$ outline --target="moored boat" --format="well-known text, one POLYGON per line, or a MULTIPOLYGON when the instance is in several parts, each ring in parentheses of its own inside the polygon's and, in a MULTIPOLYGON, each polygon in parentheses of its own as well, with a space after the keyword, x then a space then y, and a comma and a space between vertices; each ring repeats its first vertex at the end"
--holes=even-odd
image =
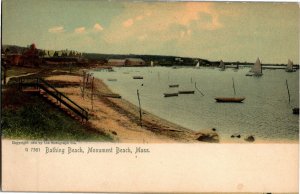
POLYGON ((242 100, 246 100, 245 99, 244 97, 217 97, 214 99, 218 102, 227 102, 240 103, 244 101, 242 100))
MULTIPOLYGON (((245 101, 245 97, 217 97, 215 98, 216 102, 234 103, 239 103, 243 102, 244 99, 245 101)), ((233 87, 234 95, 236 95, 234 80, 232 77, 233 87)))
POLYGON ((223 61, 221 59, 219 67, 220 69, 220 71, 224 71, 225 69, 225 65, 223 61))
POLYGON ((133 79, 143 79, 143 76, 133 76, 133 79))
POLYGON ((200 68, 200 64, 199 61, 198 61, 195 67, 196 68, 200 68))
POLYGON ((288 63, 285 70, 287 72, 294 72, 297 70, 293 69, 293 62, 289 59, 288 58, 288 63))
POLYGON ((178 96, 178 93, 164 93, 164 95, 163 93, 164 97, 171 97, 178 96))
POLYGON ((246 75, 247 76, 260 76, 264 75, 262 73, 262 66, 259 58, 257 58, 256 62, 251 69, 246 75))
POLYGON ((170 88, 177 87, 179 87, 179 84, 173 84, 169 85, 170 88))
POLYGON ((178 91, 179 94, 194 94, 195 91, 193 90, 181 90, 183 91, 178 91))

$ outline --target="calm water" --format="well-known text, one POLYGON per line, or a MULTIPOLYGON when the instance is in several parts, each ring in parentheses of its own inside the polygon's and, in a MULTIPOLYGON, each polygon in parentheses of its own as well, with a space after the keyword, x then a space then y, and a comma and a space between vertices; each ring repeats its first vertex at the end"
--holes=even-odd
POLYGON ((109 86, 111 90, 122 95, 123 98, 138 106, 137 93, 137 88, 141 96, 141 102, 142 108, 160 117, 196 131, 213 127, 216 128, 221 137, 221 141, 228 140, 232 134, 241 134, 243 138, 248 135, 254 135, 257 140, 267 140, 278 141, 285 140, 298 141, 299 126, 298 115, 292 115, 292 107, 299 107, 299 72, 288 73, 283 70, 263 70, 263 77, 250 77, 244 76, 250 68, 242 68, 237 71, 230 69, 223 71, 219 71, 219 69, 203 68, 198 69, 190 68, 180 68, 174 69, 170 67, 128 67, 124 68, 114 68, 115 72, 93 72, 95 77, 102 79, 109 86), (246 97, 243 103, 216 103, 213 97, 234 97, 232 77, 234 80, 236 92, 236 97, 246 97), (172 91, 176 92, 179 90, 195 90, 195 94, 186 94, 167 98, 163 97, 163 93, 172 91), (289 105, 287 91, 285 82, 287 78, 291 96, 291 102, 289 105), (179 88, 169 88, 168 84, 179 84, 179 88), (141 80, 131 79, 137 75, 142 76, 145 78, 141 80), (195 82, 199 90, 205 95, 203 96, 195 88, 195 82), (108 81, 107 78, 113 78, 118 81, 108 81))

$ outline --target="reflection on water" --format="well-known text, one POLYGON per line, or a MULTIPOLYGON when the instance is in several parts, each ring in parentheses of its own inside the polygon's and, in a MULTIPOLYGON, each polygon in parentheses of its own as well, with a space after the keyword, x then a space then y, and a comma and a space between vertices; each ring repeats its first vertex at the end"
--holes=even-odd
POLYGON ((299 99, 299 76, 298 71, 293 73, 288 73, 283 70, 263 70, 263 77, 250 77, 244 76, 250 68, 243 68, 236 71, 232 69, 227 69, 221 72, 217 69, 205 68, 196 69, 192 68, 179 68, 175 69, 168 67, 128 67, 124 68, 114 68, 115 72, 94 72, 95 77, 103 79, 106 84, 115 92, 121 94, 123 98, 138 106, 138 102, 136 93, 138 88, 140 93, 142 108, 160 117, 196 131, 199 130, 213 127, 217 129, 221 137, 221 141, 229 139, 232 134, 241 134, 242 136, 255 135, 257 140, 272 140, 276 141, 285 140, 298 140, 298 116, 292 114, 292 108, 299 106, 298 97, 299 99), (234 97, 232 78, 234 79, 236 93, 236 97, 246 97, 243 103, 216 103, 213 97, 234 97), (167 98, 163 97, 163 93, 174 92, 178 92, 178 90, 195 90, 195 94, 186 94, 167 98), (285 82, 286 78, 288 80, 291 97, 291 103, 288 102, 288 95, 285 82), (170 88, 169 84, 179 84, 179 88, 170 88), (143 76, 143 79, 132 79, 132 76, 143 76), (117 79, 117 81, 112 82, 107 79, 117 79), (195 89, 195 82, 197 86, 199 90, 195 89))

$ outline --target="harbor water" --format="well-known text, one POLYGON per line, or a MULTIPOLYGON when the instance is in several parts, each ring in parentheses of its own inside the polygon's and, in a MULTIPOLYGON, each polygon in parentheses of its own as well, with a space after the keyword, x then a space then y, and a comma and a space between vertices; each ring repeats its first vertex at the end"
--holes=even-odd
POLYGON ((245 76, 249 70, 248 66, 237 70, 229 68, 224 71, 214 68, 203 67, 199 68, 187 67, 174 68, 170 67, 121 67, 119 68, 114 68, 114 72, 96 71, 92 71, 95 77, 103 80, 113 92, 118 93, 125 99, 138 106, 137 90, 139 90, 142 109, 147 111, 162 118, 187 128, 197 131, 211 128, 215 128, 220 136, 220 140, 225 142, 229 140, 233 141, 232 135, 241 135, 240 141, 236 138, 236 142, 241 142, 246 136, 251 135, 255 136, 256 140, 267 142, 297 142, 299 137, 299 116, 292 114, 292 108, 299 106, 299 72, 286 72, 282 69, 269 69, 263 70, 263 76, 259 77, 253 77, 245 76), (214 97, 245 97, 244 103, 217 103, 214 97), (194 90, 195 94, 182 94, 172 97, 164 97, 163 93, 171 93, 183 90, 194 90), (290 103, 289 100, 286 82, 287 79, 290 95, 290 103), (170 84, 178 84, 179 87, 169 88, 170 84), (133 79, 133 76, 142 76, 144 79, 133 79), (236 94, 233 93, 235 88, 236 94))

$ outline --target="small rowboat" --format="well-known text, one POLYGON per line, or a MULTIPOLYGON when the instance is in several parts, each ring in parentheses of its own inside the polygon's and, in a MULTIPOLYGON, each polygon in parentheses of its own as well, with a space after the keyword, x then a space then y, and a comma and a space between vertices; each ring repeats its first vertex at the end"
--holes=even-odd
POLYGON ((175 87, 179 87, 179 84, 172 84, 174 85, 169 85, 170 88, 175 87))
POLYGON ((133 79, 143 79, 143 76, 133 76, 133 79))
POLYGON ((178 93, 164 93, 164 97, 171 97, 178 96, 178 93))
POLYGON ((191 91, 187 90, 185 91, 180 91, 177 93, 182 94, 194 94, 195 91, 191 91))
POLYGON ((246 99, 243 97, 238 98, 234 97, 217 97, 214 99, 218 102, 229 102, 236 103, 240 103, 244 100, 246 99))
POLYGON ((117 79, 111 78, 106 79, 109 81, 117 81, 117 79))

